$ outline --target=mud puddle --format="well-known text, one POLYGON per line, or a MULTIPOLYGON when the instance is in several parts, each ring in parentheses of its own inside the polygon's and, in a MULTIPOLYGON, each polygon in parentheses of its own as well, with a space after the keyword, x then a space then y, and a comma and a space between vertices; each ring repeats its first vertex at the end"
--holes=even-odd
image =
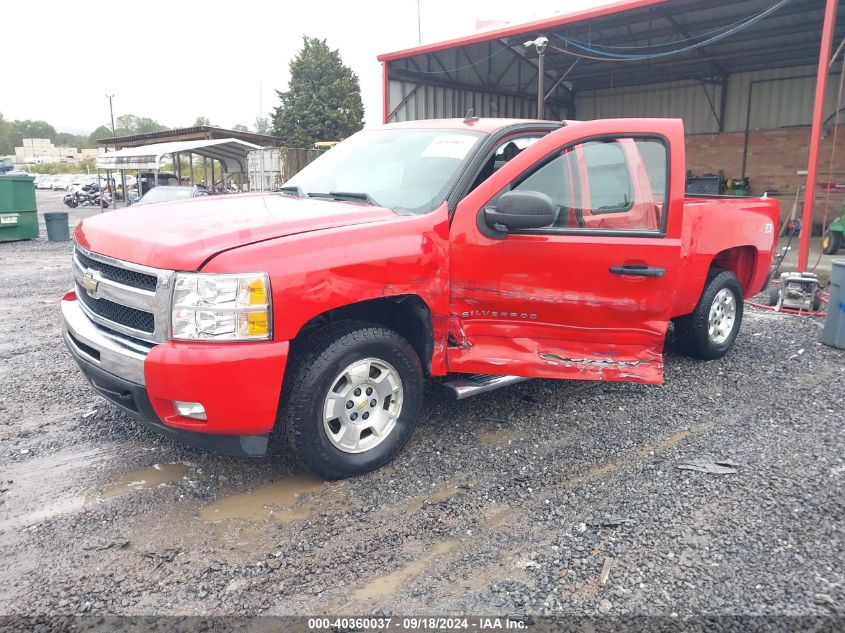
POLYGON ((458 484, 454 482, 450 482, 433 489, 431 492, 412 498, 407 502, 406 511, 410 514, 418 512, 426 503, 433 504, 442 502, 452 498, 461 492, 461 486, 469 486, 469 484, 458 484))
POLYGON ((190 472, 190 467, 182 463, 172 463, 168 464, 156 464, 148 468, 135 470, 125 473, 118 482, 108 487, 101 492, 86 498, 86 503, 112 498, 134 490, 142 490, 154 488, 160 485, 174 482, 180 480, 190 472))
POLYGON ((0 531, 12 530, 80 509, 86 500, 80 494, 78 481, 85 472, 90 472, 100 460, 108 455, 105 449, 98 448, 83 451, 77 450, 60 451, 4 466, 3 479, 3 505, 0 514, 0 531))
POLYGON ((306 518, 318 509, 318 504, 307 497, 324 489, 325 484, 322 480, 306 474, 295 474, 253 491, 235 495, 222 499, 201 509, 199 515, 205 521, 221 521, 229 519, 238 519, 250 521, 270 521, 285 523, 306 518))
POLYGON ((450 552, 458 545, 459 541, 454 540, 436 543, 430 552, 417 559, 390 573, 376 578, 354 593, 352 604, 356 605, 381 600, 393 594, 400 589, 406 590, 409 581, 423 572, 434 559, 450 552))
POLYGON ((179 480, 191 470, 188 466, 180 463, 156 465, 152 467, 128 472, 120 476, 120 480, 99 493, 85 494, 84 489, 90 487, 90 479, 94 477, 99 463, 111 454, 107 447, 81 451, 56 453, 13 464, 4 475, 5 479, 12 482, 5 485, 3 512, 0 516, 0 531, 12 530, 44 521, 54 517, 79 511, 88 505, 132 491, 157 487, 161 484, 179 480))
POLYGON ((509 445, 518 439, 518 432, 514 429, 494 429, 492 430, 480 431, 477 435, 477 439, 479 443, 486 446, 499 447, 504 447, 509 445))

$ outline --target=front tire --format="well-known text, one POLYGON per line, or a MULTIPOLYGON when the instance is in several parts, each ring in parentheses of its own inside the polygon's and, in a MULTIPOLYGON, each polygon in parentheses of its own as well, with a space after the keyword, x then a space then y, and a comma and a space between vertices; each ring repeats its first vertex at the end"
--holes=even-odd
POLYGON ((836 254, 841 247, 842 239, 842 233, 838 231, 833 231, 827 230, 823 236, 822 245, 823 254, 836 254))
POLYGON ((415 428, 423 394, 423 374, 419 359, 409 342, 393 330, 361 321, 350 321, 333 323, 313 333, 296 350, 287 376, 280 423, 284 426, 291 453, 300 465, 323 478, 336 479, 362 474, 376 469, 390 461, 410 438, 415 428))
POLYGON ((681 350, 689 356, 706 360, 718 359, 726 355, 733 345, 740 328, 743 315, 743 290, 737 278, 732 272, 719 269, 712 269, 707 279, 704 290, 694 311, 690 314, 675 320, 675 338, 681 350))

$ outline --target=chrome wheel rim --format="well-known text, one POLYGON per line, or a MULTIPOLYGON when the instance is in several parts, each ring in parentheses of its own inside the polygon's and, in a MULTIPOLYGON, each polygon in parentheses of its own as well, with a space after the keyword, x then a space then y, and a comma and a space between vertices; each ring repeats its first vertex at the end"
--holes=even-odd
POLYGON ((394 429, 401 412, 403 396, 403 386, 399 374, 393 366, 381 359, 365 358, 352 363, 340 372, 331 383, 324 400, 323 413, 323 428, 330 442, 338 449, 347 453, 360 453, 373 449, 386 439, 394 429))
POLYGON ((708 331, 711 342, 715 344, 722 344, 731 336, 736 319, 737 304, 735 294, 728 288, 723 288, 715 296, 710 309, 708 321, 708 331))

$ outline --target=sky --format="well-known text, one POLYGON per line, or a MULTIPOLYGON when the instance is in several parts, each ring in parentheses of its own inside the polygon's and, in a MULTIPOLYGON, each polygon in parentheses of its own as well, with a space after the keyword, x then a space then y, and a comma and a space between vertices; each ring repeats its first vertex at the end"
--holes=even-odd
MULTIPOLYGON (((79 0, 75 2, 35 0, 9 3, 3 9, 2 48, 15 59, 4 63, 0 92, 0 112, 8 119, 42 119, 62 131, 89 133, 100 125, 109 125, 109 105, 105 94, 114 94, 114 117, 126 114, 150 117, 169 127, 189 126, 200 116, 208 117, 213 124, 227 128, 239 123, 253 128, 256 116, 269 114, 278 103, 276 91, 287 88, 289 62, 302 46, 302 35, 326 39, 360 78, 366 124, 378 124, 381 119, 381 68, 376 55, 418 45, 417 0, 319 0, 308 2, 238 0, 232 3, 147 0, 141 4, 98 0, 79 0), (8 28, 25 23, 26 28, 8 28)), ((552 0, 463 2, 452 0, 419 0, 422 43, 435 42, 472 33, 479 19, 519 23, 608 3, 608 0, 552 0)))

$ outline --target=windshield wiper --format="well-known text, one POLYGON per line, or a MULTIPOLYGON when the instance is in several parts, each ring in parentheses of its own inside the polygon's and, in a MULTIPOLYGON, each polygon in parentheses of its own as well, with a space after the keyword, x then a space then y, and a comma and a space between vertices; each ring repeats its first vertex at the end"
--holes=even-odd
POLYGON ((304 194, 301 188, 297 186, 284 186, 280 188, 279 187, 278 191, 288 195, 294 195, 301 198, 304 194))
POLYGON ((331 191, 327 193, 323 192, 309 192, 306 196, 316 198, 324 198, 328 199, 354 201, 364 202, 372 206, 380 206, 375 199, 367 193, 359 192, 351 192, 331 191))

